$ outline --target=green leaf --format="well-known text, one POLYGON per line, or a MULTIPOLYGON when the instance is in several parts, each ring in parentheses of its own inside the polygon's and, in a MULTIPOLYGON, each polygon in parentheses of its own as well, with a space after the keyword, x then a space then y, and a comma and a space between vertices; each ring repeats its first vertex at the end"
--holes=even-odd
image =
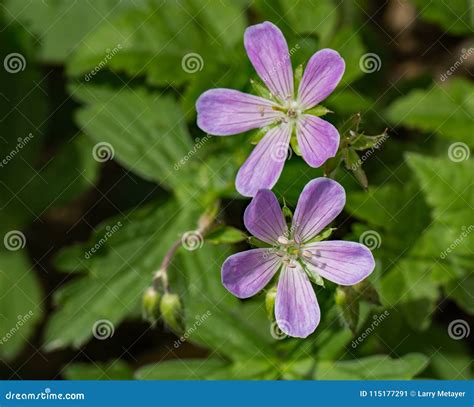
POLYGON ((451 298, 464 310, 471 315, 474 315, 474 297, 472 294, 474 291, 474 274, 470 273, 468 276, 456 281, 449 282, 446 286, 446 291, 447 295, 451 298))
POLYGON ((234 0, 222 0, 218 2, 207 0, 207 4, 203 4, 202 0, 191 0, 192 8, 189 12, 192 12, 199 24, 209 30, 213 41, 221 43, 226 46, 231 46, 242 41, 244 31, 247 24, 244 5, 242 2, 238 2, 234 0))
MULTIPOLYGON (((41 290, 34 272, 34 269, 28 261, 23 248, 22 250, 9 252, 4 250, 0 250, 0 290, 2 294, 0 298, 0 358, 7 360, 11 360, 21 351, 34 331, 37 324, 42 318, 43 314, 42 297, 41 290)), ((16 237, 21 238, 20 234, 16 237)))
POLYGON ((88 260, 83 260, 88 274, 65 285, 55 293, 54 300, 56 309, 46 328, 45 348, 51 350, 68 346, 79 347, 91 338, 94 324, 99 320, 108 320, 117 329, 121 321, 139 310, 143 292, 150 285, 153 272, 157 270, 166 252, 185 231, 194 230, 198 215, 189 208, 181 207, 174 201, 169 201, 164 206, 151 205, 134 211, 127 216, 106 220, 105 225, 118 224, 118 220, 124 225, 111 236, 104 240, 104 233, 99 231, 88 243, 82 245, 82 253, 91 252, 91 248, 102 238, 105 242, 88 260))
POLYGON ((72 88, 73 97, 87 104, 77 112, 77 121, 84 131, 96 144, 97 152, 102 148, 108 158, 113 154, 116 160, 133 172, 148 180, 156 181, 168 187, 178 184, 182 174, 188 167, 179 165, 181 160, 188 155, 193 148, 184 122, 182 113, 173 98, 151 93, 142 89, 135 90, 130 88, 114 89, 108 87, 88 86, 82 86, 72 88))
POLYGON ((94 362, 94 364, 84 363, 81 362, 69 364, 63 371, 67 380, 133 380, 133 372, 127 364, 120 360, 116 360, 109 363, 102 363, 94 362))
POLYGON ((166 361, 148 365, 141 368, 135 373, 136 379, 141 380, 202 380, 221 372, 228 370, 228 363, 222 360, 214 358, 210 358, 206 359, 182 359, 166 361))
POLYGON ((472 33, 473 28, 472 11, 472 4, 467 0, 452 0, 447 3, 443 0, 433 0, 427 8, 426 1, 420 0, 414 0, 413 2, 417 7, 422 19, 439 25, 446 31, 459 35, 472 33))
POLYGON ((31 1, 27 0, 7 0, 4 6, 7 11, 6 15, 12 20, 22 21, 40 40, 40 50, 39 55, 42 61, 53 63, 63 63, 76 48, 80 46, 85 36, 99 25, 103 20, 112 18, 117 14, 133 5, 133 0, 128 0, 117 2, 113 0, 97 0, 92 3, 82 1, 56 0, 31 1))
POLYGON ((464 79, 456 78, 445 84, 435 84, 427 90, 416 90, 398 99, 388 108, 387 113, 389 120, 395 125, 402 125, 426 132, 433 132, 451 141, 463 142, 474 148, 474 143, 472 135, 472 118, 474 114, 474 84, 464 79))
POLYGON ((469 159, 459 162, 454 162, 447 158, 437 158, 427 157, 416 154, 407 154, 407 160, 408 164, 413 170, 420 183, 421 188, 429 204, 433 209, 433 219, 446 225, 462 227, 466 227, 474 224, 474 213, 471 208, 474 206, 474 185, 472 181, 474 172, 474 160, 469 159))
POLYGON ((224 244, 222 243, 228 244, 237 243, 246 240, 247 237, 245 233, 240 230, 233 227, 222 225, 210 232, 206 235, 205 240, 211 243, 216 244, 224 244))
POLYGON ((335 11, 333 2, 329 0, 323 0, 316 2, 309 0, 295 0, 293 1, 285 1, 281 3, 284 15, 288 19, 289 23, 297 33, 317 35, 323 38, 327 38, 335 29, 339 14, 335 11))
POLYGON ((315 378, 319 380, 403 380, 412 379, 418 374, 424 370, 428 363, 428 359, 424 354, 412 353, 404 356, 398 359, 393 359, 388 356, 377 355, 353 360, 331 362, 327 361, 320 362, 317 366, 315 378))
POLYGON ((170 84, 177 85, 202 77, 217 64, 224 63, 229 56, 229 47, 241 40, 246 23, 243 6, 234 2, 226 1, 204 6, 196 0, 191 0, 183 4, 179 2, 162 2, 158 0, 150 0, 125 11, 111 18, 108 24, 101 24, 86 37, 67 65, 68 73, 75 76, 88 73, 105 68, 117 72, 123 72, 133 77, 145 76, 149 84, 162 86, 170 84))

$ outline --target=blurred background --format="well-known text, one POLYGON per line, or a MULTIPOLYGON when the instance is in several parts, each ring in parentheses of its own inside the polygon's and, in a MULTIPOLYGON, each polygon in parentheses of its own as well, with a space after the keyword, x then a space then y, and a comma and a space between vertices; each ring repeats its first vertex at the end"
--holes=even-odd
MULTIPOLYGON (((388 1, 290 0, 183 1, 135 0, 5 0, 0 2, 0 238, 0 373, 2 379, 373 379, 472 379, 472 333, 474 306, 474 166, 472 157, 474 100, 471 77, 474 60, 472 33, 474 14, 469 0, 392 0, 388 1), (266 316, 263 294, 242 302, 233 297, 220 285, 220 265, 231 252, 248 248, 247 243, 223 238, 198 241, 179 249, 169 269, 171 291, 181 296, 183 325, 179 330, 159 320, 153 325, 143 319, 142 297, 170 246, 186 232, 194 230, 204 209, 219 201, 218 223, 244 230, 241 219, 247 203, 234 189, 235 173, 252 149, 249 134, 218 138, 206 136, 195 125, 195 100, 208 88, 225 87, 251 92, 250 79, 258 79, 245 54, 242 37, 246 26, 268 20, 279 26, 287 38, 294 67, 307 61, 319 48, 335 48, 346 60, 346 74, 335 92, 323 104, 334 112, 326 117, 342 131, 355 130, 357 112, 362 116, 359 131, 374 136, 388 128, 388 138, 375 148, 358 152, 365 175, 340 167, 334 176, 347 190, 347 206, 334 224, 338 228, 332 237, 364 242, 373 252, 378 264, 365 290, 339 290, 332 284, 316 288, 323 318, 315 334, 304 340, 286 338, 266 316), (369 188, 362 187, 366 175, 369 188)), ((290 157, 274 192, 292 208, 304 185, 323 170, 309 168, 298 156, 290 157)))

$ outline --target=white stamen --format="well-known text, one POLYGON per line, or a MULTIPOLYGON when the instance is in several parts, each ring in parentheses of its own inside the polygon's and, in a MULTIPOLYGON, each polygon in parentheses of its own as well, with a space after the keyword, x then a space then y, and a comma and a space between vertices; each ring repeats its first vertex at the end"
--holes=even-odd
POLYGON ((308 250, 303 250, 302 255, 304 257, 307 259, 311 259, 313 256, 313 254, 308 250))

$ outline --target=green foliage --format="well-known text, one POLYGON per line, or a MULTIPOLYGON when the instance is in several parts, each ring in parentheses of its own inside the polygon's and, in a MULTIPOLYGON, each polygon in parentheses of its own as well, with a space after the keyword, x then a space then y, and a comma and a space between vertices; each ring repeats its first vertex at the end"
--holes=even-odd
POLYGON ((472 33, 473 26, 471 10, 472 6, 468 0, 453 0, 446 2, 443 0, 436 0, 431 2, 428 7, 423 0, 413 0, 414 3, 421 14, 421 18, 429 22, 437 24, 445 30, 458 35, 472 33))
POLYGON ((42 318, 44 305, 42 299, 42 293, 36 277, 30 264, 23 251, 12 251, 0 250, 0 290, 2 294, 0 298, 0 317, 1 321, 0 338, 1 343, 0 350, 0 357, 7 360, 13 358, 27 344, 32 333, 34 332, 36 325, 42 318))
POLYGON ((38 38, 41 45, 38 57, 49 63, 63 63, 82 42, 86 34, 98 27, 104 19, 109 19, 120 11, 128 8, 133 4, 133 0, 128 0, 117 2, 113 0, 95 0, 93 8, 89 3, 81 1, 57 0, 32 1, 27 0, 6 0, 6 17, 12 20, 17 20, 27 25, 38 38))
MULTIPOLYGON (((149 320, 161 344, 144 345, 141 361, 132 366, 120 359, 94 363, 74 362, 61 369, 65 378, 78 380, 113 379, 238 379, 412 379, 420 376, 441 379, 472 379, 471 360, 466 343, 451 339, 437 313, 440 305, 451 299, 461 319, 473 314, 474 213, 472 117, 474 113, 473 85, 458 70, 448 81, 419 88, 432 79, 395 82, 395 94, 360 69, 361 59, 369 50, 382 57, 380 39, 367 24, 367 9, 331 0, 223 1, 100 0, 92 2, 5 0, 1 19, 6 28, 0 32, 2 56, 18 52, 26 59, 25 69, 13 74, 1 68, 0 119, 0 240, 13 230, 26 238, 26 247, 13 251, 3 246, 0 251, 0 358, 9 363, 26 349, 40 343, 44 352, 101 345, 96 324, 104 320, 118 337, 126 320, 149 320), (212 137, 201 132, 195 124, 195 101, 200 94, 209 88, 226 87, 256 94, 265 94, 245 53, 242 36, 247 26, 267 19, 279 25, 288 40, 293 66, 304 66, 316 50, 327 47, 336 49, 346 60, 346 72, 336 92, 312 112, 336 124, 341 135, 340 151, 324 168, 310 168, 295 149, 273 190, 290 215, 306 182, 323 175, 338 179, 348 192, 345 212, 319 237, 369 242, 367 235, 376 239, 372 251, 378 265, 369 279, 355 287, 315 286, 322 317, 316 333, 304 340, 284 337, 272 322, 275 292, 270 289, 244 302, 231 295, 221 284, 221 265, 231 253, 251 247, 268 247, 242 231, 242 213, 248 202, 235 191, 236 172, 265 131, 231 137, 212 137), (382 312, 388 318, 359 344, 353 345, 382 312), (90 236, 74 234, 78 215, 84 224, 95 225, 90 236), (202 230, 199 220, 209 207, 220 209, 211 215, 213 223, 202 230), (183 242, 186 231, 197 235, 198 243, 190 248, 183 242), (168 259, 167 285, 156 273, 168 259), (115 202, 117 196, 133 197, 133 205, 115 202), (453 148, 461 143, 465 157, 453 156, 453 148), (157 305, 163 299, 173 298, 172 308, 157 305), (385 118, 393 127, 384 138, 385 118), (55 242, 58 230, 66 241, 55 242), (97 207, 104 200, 112 209, 97 207), (163 356, 160 346, 172 350, 163 356), (60 102, 55 94, 65 92, 60 102)), ((469 12, 465 1, 433 1, 429 7, 415 0, 423 20, 437 24, 456 36, 469 32, 469 12)), ((384 78, 393 78, 389 58, 382 60, 384 78)))
POLYGON ((403 125, 424 131, 436 133, 445 138, 452 141, 461 141, 474 148, 474 142, 471 136, 472 130, 472 117, 474 113, 474 88, 473 83, 463 79, 454 79, 445 85, 435 84, 427 90, 416 90, 398 99, 388 108, 387 115, 391 122, 396 125, 403 125))
POLYGON ((180 175, 176 168, 180 161, 189 152, 192 147, 186 127, 182 119, 182 114, 178 106, 171 97, 161 97, 157 94, 150 93, 142 89, 128 89, 115 90, 111 88, 91 86, 80 86, 71 90, 76 99, 83 102, 87 105, 77 112, 77 122, 84 129, 85 133, 97 143, 109 143, 117 161, 121 163, 144 178, 156 181, 165 186, 171 186, 179 182, 180 175))
POLYGON ((132 369, 125 363, 119 360, 116 360, 110 363, 97 363, 93 365, 86 363, 79 363, 81 362, 70 364, 64 371, 64 375, 66 379, 71 380, 130 380, 134 378, 132 369))
POLYGON ((126 217, 107 220, 104 226, 123 225, 87 260, 87 255, 98 241, 104 238, 104 232, 98 231, 89 242, 81 245, 82 259, 78 261, 78 267, 87 271, 86 276, 68 283, 55 293, 55 303, 58 309, 48 323, 45 338, 45 347, 50 350, 70 346, 79 347, 92 337, 92 329, 96 321, 105 319, 117 326, 124 318, 135 313, 139 306, 143 292, 150 283, 152 274, 158 267, 164 254, 180 234, 194 228, 192 210, 179 207, 173 200, 163 205, 154 205, 136 210, 126 217))
POLYGON ((319 365, 316 370, 316 378, 320 380, 368 380, 372 379, 385 380, 404 380, 411 379, 423 370, 427 366, 428 360, 426 356, 419 354, 409 354, 399 359, 393 359, 387 356, 373 356, 350 361, 325 362, 319 365))

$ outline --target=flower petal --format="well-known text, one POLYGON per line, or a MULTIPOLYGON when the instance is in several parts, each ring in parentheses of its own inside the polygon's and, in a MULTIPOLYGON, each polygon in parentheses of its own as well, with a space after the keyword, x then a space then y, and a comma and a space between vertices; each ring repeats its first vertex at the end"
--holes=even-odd
POLYGON ((304 115, 298 120, 297 135, 298 144, 304 159, 310 166, 315 168, 320 167, 327 159, 335 156, 338 150, 340 137, 338 130, 330 123, 313 115, 304 115))
POLYGON ((259 190, 245 211, 244 216, 244 223, 248 231, 257 238, 267 243, 271 244, 275 243, 280 236, 287 236, 287 226, 279 203, 274 193, 269 190, 259 190))
POLYGON ((353 285, 358 283, 371 274, 375 267, 375 262, 371 251, 365 246, 356 242, 342 241, 326 241, 308 244, 304 247, 314 255, 311 259, 307 260, 308 267, 310 267, 324 278, 340 285, 353 285))
POLYGON ((281 330, 290 336, 304 338, 311 334, 316 328, 320 320, 320 312, 315 293, 307 275, 298 263, 295 268, 284 267, 280 276, 277 290, 275 308, 275 315, 276 321, 281 330))
POLYGON ((300 242, 305 242, 311 239, 324 229, 328 224, 334 220, 344 207, 346 198, 344 189, 340 184, 333 180, 328 178, 318 178, 309 182, 303 190, 299 198, 293 219, 292 227, 294 232, 294 237, 300 242))
POLYGON ((280 29, 270 22, 264 22, 247 28, 244 35, 244 44, 249 58, 256 71, 259 76, 274 95, 281 100, 286 100, 292 97, 294 88, 293 81, 293 74, 288 47, 287 43, 280 29))
POLYGON ((282 260, 274 253, 272 249, 264 249, 260 248, 250 250, 235 254, 227 258, 222 267, 222 283, 231 293, 239 298, 249 298, 264 288, 278 270, 282 260))
POLYGON ((217 135, 231 135, 266 126, 277 120, 277 118, 282 117, 282 113, 271 108, 277 104, 263 98, 238 91, 229 89, 212 89, 203 93, 196 102, 197 118, 197 123, 200 129, 210 134, 217 135))
POLYGON ((304 107, 304 109, 308 109, 316 105, 332 93, 343 76, 345 68, 345 63, 343 58, 335 51, 331 49, 322 49, 314 54, 309 61, 305 69, 298 91, 298 100, 304 107))
POLYGON ((236 178, 236 188, 239 193, 244 196, 255 196, 258 190, 263 189, 271 189, 276 183, 282 171, 288 152, 291 133, 291 125, 288 123, 284 123, 269 130, 263 138, 254 149, 239 171, 236 178))

